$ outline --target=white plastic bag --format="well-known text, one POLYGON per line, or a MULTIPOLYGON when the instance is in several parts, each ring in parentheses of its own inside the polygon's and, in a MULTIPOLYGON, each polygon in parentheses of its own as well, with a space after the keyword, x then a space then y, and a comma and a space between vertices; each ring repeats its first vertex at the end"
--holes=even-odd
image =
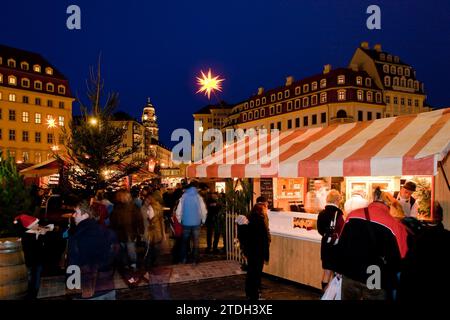
POLYGON ((341 292, 342 280, 340 276, 336 275, 329 284, 324 294, 321 299, 322 300, 341 300, 341 292))

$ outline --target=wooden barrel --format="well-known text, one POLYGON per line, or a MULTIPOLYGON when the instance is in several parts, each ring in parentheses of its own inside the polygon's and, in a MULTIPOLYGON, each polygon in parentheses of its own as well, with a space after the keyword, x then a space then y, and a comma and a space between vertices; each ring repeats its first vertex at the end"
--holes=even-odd
POLYGON ((12 300, 25 298, 28 286, 27 275, 27 270, 25 262, 20 238, 0 238, 0 300, 12 300))

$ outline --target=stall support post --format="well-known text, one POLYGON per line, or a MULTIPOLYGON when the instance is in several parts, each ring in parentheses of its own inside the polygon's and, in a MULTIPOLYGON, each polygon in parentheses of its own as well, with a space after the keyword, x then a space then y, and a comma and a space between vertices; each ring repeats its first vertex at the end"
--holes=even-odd
POLYGON ((432 178, 431 189, 431 197, 430 212, 430 216, 431 220, 434 220, 434 212, 435 194, 435 177, 433 174, 432 178))

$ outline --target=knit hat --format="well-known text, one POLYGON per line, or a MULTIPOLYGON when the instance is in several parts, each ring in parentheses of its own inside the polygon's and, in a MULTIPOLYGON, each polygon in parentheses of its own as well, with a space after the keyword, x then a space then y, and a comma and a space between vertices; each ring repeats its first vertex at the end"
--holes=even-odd
POLYGON ((37 225, 39 221, 39 219, 35 218, 35 217, 24 214, 21 214, 14 219, 14 224, 16 224, 19 222, 21 223, 24 228, 30 229, 37 225))
POLYGON ((403 188, 404 188, 412 192, 415 192, 416 190, 416 184, 414 183, 415 182, 410 181, 406 182, 403 186, 403 188))

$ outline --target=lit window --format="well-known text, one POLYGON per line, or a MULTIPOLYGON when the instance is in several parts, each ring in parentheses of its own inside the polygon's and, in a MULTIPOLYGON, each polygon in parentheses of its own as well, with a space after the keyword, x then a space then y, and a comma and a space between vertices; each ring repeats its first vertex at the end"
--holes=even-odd
POLYGON ((320 82, 320 88, 326 88, 327 83, 326 79, 322 79, 320 82))
POLYGON ((345 76, 343 75, 339 75, 338 78, 338 84, 345 84, 345 76))
POLYGON ((363 101, 363 92, 362 90, 358 90, 357 93, 357 100, 359 101, 363 101))
POLYGON ((53 75, 53 69, 49 67, 48 66, 45 70, 45 73, 49 75, 53 75))
POLYGON ((8 83, 11 85, 17 85, 17 78, 14 76, 9 76, 8 79, 8 83))
POLYGON ((4 75, 0 74, 0 83, 4 82, 3 81, 3 76, 4 75))
POLYGON ((317 82, 313 82, 311 85, 311 89, 312 91, 317 90, 317 86, 318 86, 317 82))
POLYGON ((322 92, 320 95, 320 102, 322 103, 326 103, 327 101, 327 94, 326 92, 322 92))
POLYGON ((35 113, 35 122, 36 124, 40 124, 42 123, 41 120, 42 122, 41 118, 41 114, 39 113, 35 113))
POLYGON ((309 98, 308 97, 304 97, 303 100, 303 107, 308 107, 309 105, 309 98))
POLYGON ((16 95, 14 94, 9 94, 9 101, 14 102, 16 101, 16 95))
POLYGON ((344 90, 339 90, 338 93, 338 99, 339 101, 346 100, 346 91, 344 90))
POLYGON ((22 121, 26 123, 30 122, 29 121, 29 112, 25 111, 22 113, 22 121))
POLYGON ((41 68, 40 65, 34 65, 33 68, 34 71, 40 73, 41 72, 41 68))
POLYGON ((59 116, 58 118, 58 122, 59 126, 64 126, 64 116, 59 116))
POLYGON ((385 73, 389 73, 389 66, 385 64, 384 66, 383 64, 383 72, 385 73))
POLYGON ((367 101, 372 102, 373 98, 373 93, 371 91, 367 91, 367 101))
POLYGON ((362 85, 362 77, 358 76, 357 78, 356 76, 356 84, 358 85, 362 85))
POLYGON ((41 154, 40 152, 36 152, 35 155, 35 161, 36 163, 40 163, 42 161, 41 154))

